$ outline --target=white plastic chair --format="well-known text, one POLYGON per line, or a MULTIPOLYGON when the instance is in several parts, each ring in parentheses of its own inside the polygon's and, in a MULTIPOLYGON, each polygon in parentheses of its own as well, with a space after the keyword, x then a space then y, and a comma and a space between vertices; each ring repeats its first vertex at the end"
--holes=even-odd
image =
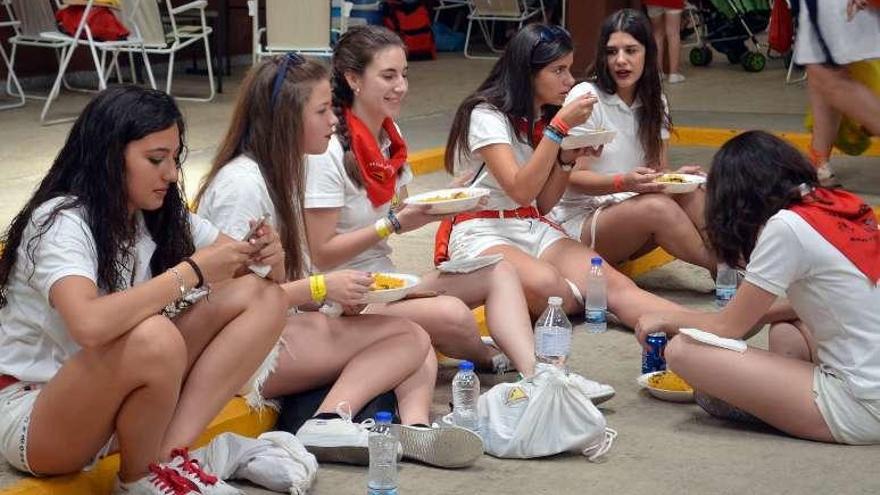
MULTIPOLYGON (((209 85, 209 93, 207 97, 175 96, 180 100, 211 102, 216 94, 209 38, 213 30, 207 25, 205 10, 208 4, 207 0, 197 0, 175 7, 170 0, 125 0, 123 4, 123 11, 129 22, 138 28, 143 40, 143 49, 147 54, 168 56, 169 60, 164 91, 172 95, 172 88, 175 59, 177 52, 199 41, 203 42, 209 85), (178 23, 177 15, 195 10, 200 18, 197 24, 183 26, 178 23), (164 3, 168 29, 162 21, 159 2, 164 3)), ((140 46, 124 46, 118 51, 132 53, 141 51, 140 46)))
POLYGON ((476 22, 480 28, 488 46, 494 53, 501 53, 501 49, 495 47, 492 40, 494 29, 490 30, 487 24, 489 22, 509 22, 517 24, 517 29, 521 28, 526 21, 537 15, 541 15, 545 24, 547 20, 543 0, 537 0, 537 4, 531 3, 527 0, 470 0, 470 11, 464 49, 464 55, 468 58, 498 58, 493 56, 478 56, 472 55, 468 52, 473 25, 476 22))
MULTIPOLYGON (((0 110, 14 108, 22 106, 26 103, 25 94, 14 71, 13 65, 1 42, 0 45, 0 56, 5 64, 7 69, 7 90, 11 96, 18 96, 18 102, 7 103, 0 105, 0 110), (13 84, 18 92, 13 94, 10 89, 13 84)), ((17 27, 18 21, 6 20, 8 21, 0 21, 0 29, 10 27, 17 27)))
POLYGON ((253 40, 253 62, 257 63, 262 57, 285 53, 293 51, 306 55, 325 57, 332 56, 331 38, 331 21, 330 2, 326 0, 264 0, 266 15, 266 27, 261 27, 259 21, 259 0, 248 0, 249 14, 252 18, 253 40))

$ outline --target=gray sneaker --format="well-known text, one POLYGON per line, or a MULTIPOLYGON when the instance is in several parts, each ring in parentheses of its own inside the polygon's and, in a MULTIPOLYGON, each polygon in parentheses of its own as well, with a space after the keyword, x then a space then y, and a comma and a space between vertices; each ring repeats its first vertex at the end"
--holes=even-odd
POLYGON ((399 438, 402 446, 404 459, 412 459, 430 465, 443 468, 462 468, 472 466, 483 454, 483 444, 481 438, 475 433, 462 427, 451 425, 440 426, 435 424, 430 427, 420 426, 401 425, 399 438))

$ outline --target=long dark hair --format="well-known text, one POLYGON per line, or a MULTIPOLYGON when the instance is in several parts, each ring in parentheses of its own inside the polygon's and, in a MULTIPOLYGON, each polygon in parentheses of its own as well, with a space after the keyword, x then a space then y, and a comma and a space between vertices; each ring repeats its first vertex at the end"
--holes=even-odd
POLYGON ((328 69, 320 63, 289 54, 264 60, 249 71, 240 87, 231 122, 212 164, 212 168, 203 181, 196 197, 196 203, 222 168, 239 155, 247 155, 258 164, 278 216, 278 232, 286 255, 288 280, 301 277, 304 271, 303 238, 303 200, 305 183, 304 154, 305 145, 302 141, 303 113, 316 83, 329 79, 328 69), (279 75, 280 70, 286 71, 283 75, 279 75), (276 79, 279 85, 276 93, 276 79))
POLYGON ((389 47, 398 47, 406 52, 406 46, 397 34, 384 27, 372 25, 364 25, 350 28, 340 38, 334 50, 332 64, 333 109, 339 121, 336 128, 336 135, 345 152, 344 159, 344 166, 347 174, 356 185, 363 187, 363 180, 351 147, 351 136, 344 114, 345 109, 353 105, 355 94, 344 75, 349 72, 362 75, 378 52, 389 47))
POLYGON ((642 12, 632 9, 622 9, 607 17, 602 25, 595 62, 589 73, 589 78, 594 79, 598 88, 608 94, 615 94, 618 89, 608 66, 606 48, 612 34, 616 32, 627 33, 646 48, 643 74, 636 84, 635 99, 643 105, 638 113, 639 138, 645 153, 646 164, 653 168, 659 167, 662 148, 661 130, 665 127, 671 129, 673 124, 662 100, 662 89, 658 65, 658 50, 652 31, 650 22, 642 12))
POLYGON ((816 170, 800 152, 785 141, 764 131, 748 131, 727 141, 714 156, 708 177, 705 213, 707 234, 711 245, 719 258, 730 266, 737 266, 743 261, 748 262, 762 227, 775 213, 800 201, 799 184, 805 184, 811 187, 819 187, 816 170))
MULTIPOLYGON (((32 197, 17 215, 5 235, 6 246, 0 259, 0 307, 5 306, 9 280, 15 266, 23 235, 35 209, 47 201, 60 197, 69 198, 56 205, 33 237, 26 240, 26 254, 32 262, 39 242, 62 210, 82 207, 97 250, 97 285, 110 293, 129 286, 123 275, 134 259, 136 227, 129 213, 126 180, 125 151, 128 144, 176 125, 180 135, 180 153, 184 151, 185 128, 182 116, 172 97, 160 91, 128 86, 108 89, 100 93, 88 104, 74 124, 63 147, 32 197)), ((149 262, 152 273, 159 273, 176 264, 194 251, 183 187, 179 184, 169 188, 162 206, 155 211, 142 211, 147 229, 158 247, 149 262)), ((179 164, 181 155, 175 157, 179 164)))
MULTIPOLYGON (((456 112, 447 141, 445 153, 445 164, 447 172, 454 173, 455 159, 469 154, 468 140, 471 114, 478 105, 485 103, 495 108, 507 117, 514 129, 518 129, 517 121, 526 119, 529 129, 533 128, 535 121, 541 118, 551 119, 560 108, 556 105, 544 106, 543 115, 535 115, 533 81, 536 74, 549 65, 573 51, 570 35, 560 27, 541 24, 531 24, 520 30, 509 42, 503 54, 493 67, 485 81, 461 103, 456 112)), ((523 142, 535 146, 531 141, 531 132, 517 137, 523 142)))

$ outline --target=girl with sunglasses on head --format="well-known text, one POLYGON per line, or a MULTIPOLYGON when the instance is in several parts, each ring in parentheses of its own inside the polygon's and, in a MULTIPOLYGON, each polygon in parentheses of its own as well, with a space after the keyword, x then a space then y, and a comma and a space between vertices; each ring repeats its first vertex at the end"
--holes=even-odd
POLYGON ((812 440, 852 444, 880 444, 880 296, 880 233, 873 210, 858 197, 845 191, 821 188, 816 170, 805 157, 785 141, 762 131, 749 131, 730 140, 715 155, 708 178, 706 212, 707 233, 718 258, 733 266, 746 262, 745 280, 730 303, 718 313, 666 312, 642 316, 635 332, 641 344, 651 332, 664 332, 671 338, 664 352, 669 366, 697 390, 698 402, 715 415, 741 417, 751 415, 791 435, 812 440), (727 338, 742 339, 766 312, 763 321, 770 321, 769 351, 750 347, 741 353, 701 343, 679 333, 679 328, 699 328, 727 338))
MULTIPOLYGON (((402 234, 439 220, 440 216, 426 214, 422 206, 407 205, 393 212, 393 197, 403 198, 413 174, 406 163, 407 147, 395 122, 408 89, 406 51, 400 37, 385 28, 366 26, 349 29, 340 39, 334 51, 333 63, 334 107, 340 122, 325 154, 308 156, 308 184, 305 195, 306 219, 311 260, 318 269, 350 269, 378 272, 395 271, 387 238, 391 233, 402 234)), ((419 290, 446 294, 435 297, 404 300, 388 304, 368 306, 364 311, 405 317, 421 325, 430 335, 435 348, 448 356, 472 361, 480 368, 498 372, 509 371, 510 361, 518 372, 529 377, 535 371, 534 343, 529 315, 516 273, 507 262, 501 262, 466 274, 450 274, 434 271, 423 275, 419 290), (482 342, 470 308, 486 304, 488 325, 495 343, 504 354, 482 342)))
MULTIPOLYGON (((572 101, 586 94, 597 95, 598 101, 587 121, 571 133, 600 129, 617 131, 614 140, 605 146, 601 156, 581 162, 570 175, 566 192, 552 213, 552 218, 560 224, 569 235, 594 249, 613 265, 640 256, 659 246, 677 258, 705 268, 715 274, 716 260, 702 239, 704 192, 701 188, 690 194, 663 195, 663 184, 655 182, 668 168, 667 148, 671 124, 657 69, 657 50, 647 19, 640 11, 625 9, 610 15, 602 25, 595 66, 591 74, 593 82, 580 83, 572 89, 566 101, 572 101)), ((698 165, 679 168, 678 173, 700 173, 698 165)))
POLYGON ((0 436, 2 455, 17 469, 38 475, 68 474, 83 470, 114 449, 122 453, 114 494, 236 494, 241 492, 202 471, 185 450, 254 372, 279 337, 283 326, 284 296, 278 286, 254 276, 232 278, 245 264, 273 254, 259 244, 233 241, 206 221, 188 212, 178 179, 184 146, 184 121, 172 98, 162 92, 134 87, 119 87, 100 92, 81 113, 47 175, 7 231, 0 266, 0 436), (210 286, 210 295, 194 302, 197 293, 210 286))
MULTIPOLYGON (((489 175, 481 185, 491 190, 486 211, 458 215, 453 219, 448 254, 452 260, 500 253, 517 269, 533 315, 539 315, 544 309, 549 296, 561 296, 568 314, 583 311, 587 277, 594 251, 568 237, 559 227, 543 217, 559 200, 564 191, 576 159, 597 152, 586 150, 561 150, 560 144, 567 129, 580 125, 588 118, 596 102, 596 96, 584 94, 561 106, 574 82, 570 69, 573 59, 571 40, 567 32, 557 27, 535 24, 524 28, 513 38, 485 81, 460 106, 455 116, 446 149, 446 166, 449 173, 488 169, 489 175)), ((646 311, 678 306, 641 290, 631 281, 607 266, 608 306, 625 324, 634 325, 638 317, 646 311)))
MULTIPOLYGON (((262 232, 280 244, 283 256, 254 270, 269 270, 268 276, 282 283, 289 308, 320 305, 325 299, 356 306, 364 298, 373 280, 366 271, 342 270, 307 277, 302 201, 305 190, 304 154, 325 151, 337 120, 332 110, 329 72, 322 64, 291 54, 262 61, 249 72, 240 89, 231 124, 197 199, 199 213, 236 239, 247 235, 255 219, 269 215, 262 232)), ((480 438, 461 428, 437 429, 427 425, 438 365, 428 337, 418 325, 402 318, 374 315, 334 318, 317 311, 300 311, 288 316, 282 343, 264 365, 262 376, 255 377, 255 393, 267 398, 303 392, 332 383, 332 387, 313 418, 306 421, 296 435, 321 461, 368 464, 368 428, 351 421, 351 414, 362 409, 371 399, 391 389, 396 393, 402 422, 401 441, 404 456, 442 467, 462 467, 472 464, 482 453, 480 438)))

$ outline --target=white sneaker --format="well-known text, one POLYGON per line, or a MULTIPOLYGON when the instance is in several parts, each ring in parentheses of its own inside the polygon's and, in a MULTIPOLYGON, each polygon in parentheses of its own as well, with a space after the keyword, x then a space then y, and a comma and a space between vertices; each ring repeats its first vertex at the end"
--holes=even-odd
POLYGON ((133 482, 125 483, 117 478, 111 495, 199 495, 199 488, 188 479, 183 477, 174 469, 164 465, 150 464, 149 469, 149 474, 133 482))
POLYGON ((172 450, 172 459, 166 466, 175 470, 182 476, 198 487, 199 494, 208 495, 244 495, 242 491, 228 484, 214 475, 209 474, 203 471, 197 460, 190 458, 189 454, 186 448, 172 450))
POLYGON ((671 73, 668 77, 668 82, 671 84, 675 84, 679 83, 684 82, 686 78, 682 74, 678 73, 671 73))
POLYGON ((483 444, 481 438, 476 433, 456 425, 442 426, 435 424, 430 427, 404 425, 400 425, 400 443, 403 449, 403 456, 433 466, 445 468, 461 468, 473 465, 483 455, 483 444))
MULTIPOLYGON (((342 417, 330 419, 308 419, 294 435, 300 440, 307 450, 315 456, 319 462, 342 463, 360 465, 369 465, 369 432, 375 423, 373 419, 368 419, 360 423, 355 423, 351 421, 352 416, 347 404, 343 402, 336 406, 336 412, 342 417)), ((398 457, 401 452, 401 447, 398 443, 398 457)))
POLYGON ((497 350, 499 352, 492 356, 492 372, 499 375, 511 372, 515 372, 517 371, 509 358, 498 346, 492 337, 485 336, 480 338, 484 344, 497 350))
MULTIPOLYGON (((594 381, 586 378, 576 373, 572 373, 568 375, 572 380, 576 381, 587 397, 592 401, 595 406, 610 399, 615 395, 616 391, 612 386, 594 381)), ((548 364, 538 363, 536 366, 536 374, 541 372, 541 368, 547 366, 553 366, 548 364)))
POLYGON ((821 186, 826 187, 841 187, 840 181, 836 177, 829 163, 825 163, 816 169, 817 175, 821 186))

